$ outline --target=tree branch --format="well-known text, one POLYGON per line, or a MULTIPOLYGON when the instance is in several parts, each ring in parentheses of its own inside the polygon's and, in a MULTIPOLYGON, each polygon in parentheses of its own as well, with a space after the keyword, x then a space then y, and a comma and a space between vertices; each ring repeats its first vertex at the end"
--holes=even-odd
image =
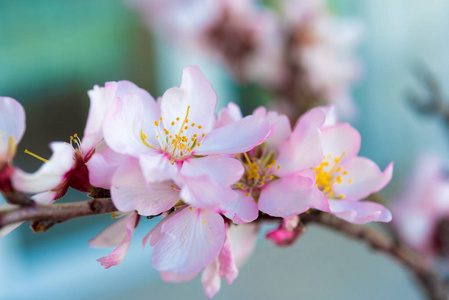
POLYGON ((360 240, 368 245, 373 249, 388 255, 408 269, 414 275, 416 280, 420 283, 424 290, 428 299, 433 300, 445 300, 449 299, 448 287, 447 284, 439 273, 433 269, 433 266, 426 261, 423 257, 403 244, 399 244, 376 229, 350 223, 338 218, 331 214, 316 211, 311 213, 301 215, 301 222, 305 225, 310 223, 314 223, 339 232, 344 234, 354 239, 360 240))
POLYGON ((105 199, 93 199, 79 202, 45 205, 35 204, 28 206, 19 207, 0 211, 0 229, 8 225, 19 222, 33 222, 32 227, 35 232, 46 230, 56 223, 58 223, 85 216, 104 214, 117 211, 111 199, 105 199))

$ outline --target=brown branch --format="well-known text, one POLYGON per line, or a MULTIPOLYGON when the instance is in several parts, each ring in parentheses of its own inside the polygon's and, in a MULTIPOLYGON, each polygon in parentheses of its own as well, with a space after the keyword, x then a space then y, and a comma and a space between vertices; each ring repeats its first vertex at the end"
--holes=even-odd
POLYGON ((426 261, 422 256, 402 244, 399 244, 376 229, 350 223, 338 218, 331 214, 319 212, 312 212, 312 213, 301 215, 301 220, 304 225, 311 223, 315 223, 330 229, 343 233, 351 238, 359 240, 365 243, 375 250, 388 255, 398 262, 403 265, 412 273, 423 288, 429 300, 445 300, 449 299, 448 287, 447 284, 439 273, 433 269, 433 266, 426 261))
POLYGON ((32 227, 35 232, 40 231, 44 231, 51 227, 54 224, 85 216, 104 214, 117 211, 111 199, 93 199, 79 202, 45 205, 36 204, 32 205, 14 208, 2 211, 0 211, 0 229, 8 225, 19 222, 33 222, 32 227))

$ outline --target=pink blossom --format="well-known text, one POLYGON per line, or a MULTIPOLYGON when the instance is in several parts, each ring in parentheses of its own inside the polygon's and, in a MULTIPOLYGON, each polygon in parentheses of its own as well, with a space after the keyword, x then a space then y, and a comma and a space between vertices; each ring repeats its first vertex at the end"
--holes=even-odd
POLYGON ((380 204, 367 201, 358 201, 379 190, 387 185, 391 179, 393 170, 393 163, 389 164, 383 173, 375 163, 366 158, 358 156, 361 140, 359 132, 347 123, 337 122, 334 107, 318 107, 308 112, 303 118, 308 118, 318 112, 326 114, 326 119, 321 128, 322 151, 323 155, 321 163, 312 169, 316 176, 316 183, 321 192, 326 196, 329 202, 330 210, 333 214, 347 221, 354 223, 365 223, 374 221, 387 222, 391 221, 392 216, 389 210, 380 204))
POLYGON ((395 217, 394 224, 397 229, 400 236, 409 246, 431 258, 438 256, 447 257, 449 253, 447 235, 449 215, 449 179, 444 166, 444 162, 438 157, 434 155, 423 155, 418 161, 409 179, 405 184, 403 190, 396 198, 392 206, 395 217))
POLYGON ((125 256, 129 248, 134 231, 138 224, 141 217, 136 212, 131 212, 124 215, 117 221, 99 233, 96 237, 89 241, 89 245, 92 247, 110 247, 117 246, 108 256, 98 259, 102 266, 107 269, 120 263, 125 256))
POLYGON ((32 199, 43 204, 47 204, 62 197, 70 187, 83 192, 91 192, 93 185, 109 189, 110 183, 110 177, 104 176, 106 170, 111 174, 117 168, 119 164, 125 157, 110 150, 103 140, 103 132, 102 127, 104 116, 111 106, 114 99, 126 93, 132 92, 144 96, 146 92, 128 81, 107 82, 104 87, 95 86, 88 93, 91 103, 83 138, 82 141, 77 134, 71 137, 70 144, 61 142, 53 142, 50 146, 53 151, 52 157, 48 160, 41 158, 33 153, 29 153, 45 162, 39 170, 31 174, 18 169, 12 179, 15 188, 24 192, 36 194, 32 199), (93 163, 94 167, 90 171, 87 164, 94 155, 93 163))
MULTIPOLYGON (((265 108, 260 107, 254 111, 253 115, 267 119, 276 129, 263 145, 259 146, 248 152, 239 155, 238 158, 245 167, 245 173, 234 186, 239 195, 236 201, 222 204, 224 214, 238 224, 254 221, 257 217, 259 210, 272 216, 281 217, 288 217, 302 213, 311 208, 329 210, 327 200, 317 188, 315 184, 315 174, 310 168, 320 163, 322 159, 320 132, 319 128, 324 122, 325 117, 323 112, 317 112, 299 120, 293 131, 287 117, 272 111, 267 112, 265 108)), ((218 122, 224 122, 223 117, 231 121, 238 119, 239 113, 231 103, 220 115, 223 119, 218 122)))
MULTIPOLYGON (((242 166, 234 159, 227 156, 246 151, 263 142, 270 133, 270 124, 261 117, 250 116, 231 124, 214 129, 216 98, 214 90, 197 67, 192 66, 184 69, 181 86, 168 89, 158 102, 132 93, 116 99, 106 117, 103 128, 106 142, 115 152, 134 157, 133 170, 138 172, 138 163, 143 177, 138 181, 141 188, 128 188, 128 173, 118 170, 113 177, 111 191, 114 202, 120 210, 128 211, 135 209, 141 214, 159 214, 161 210, 147 210, 143 212, 140 205, 133 206, 135 196, 144 198, 143 190, 152 199, 158 198, 151 186, 158 183, 173 181, 180 190, 180 195, 183 200, 195 207, 218 209, 219 204, 231 201, 238 196, 230 187, 241 175, 243 171, 242 166), (138 193, 133 197, 134 190, 138 193)), ((165 209, 174 203, 166 202, 161 206, 165 209)), ((154 206, 148 202, 140 202, 148 207, 154 206)))
POLYGON ((20 103, 13 99, 8 97, 0 97, 0 190, 6 191, 12 189, 10 180, 13 170, 10 164, 16 152, 17 145, 21 140, 25 131, 25 112, 20 103))

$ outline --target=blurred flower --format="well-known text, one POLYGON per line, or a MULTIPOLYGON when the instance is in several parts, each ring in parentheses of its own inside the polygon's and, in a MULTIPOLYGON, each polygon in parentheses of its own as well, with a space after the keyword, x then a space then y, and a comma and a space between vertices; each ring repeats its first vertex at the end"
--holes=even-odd
POLYGON ((0 97, 0 191, 8 191, 12 189, 10 179, 13 172, 13 169, 10 164, 16 152, 17 145, 22 138, 25 131, 25 112, 20 103, 13 99, 8 97, 0 97))
POLYGON ((394 224, 397 229, 400 236, 407 244, 416 250, 430 257, 440 256, 449 257, 449 178, 444 168, 444 163, 441 159, 434 155, 423 155, 418 161, 409 179, 406 183, 402 192, 393 203, 392 207, 395 217, 394 224))

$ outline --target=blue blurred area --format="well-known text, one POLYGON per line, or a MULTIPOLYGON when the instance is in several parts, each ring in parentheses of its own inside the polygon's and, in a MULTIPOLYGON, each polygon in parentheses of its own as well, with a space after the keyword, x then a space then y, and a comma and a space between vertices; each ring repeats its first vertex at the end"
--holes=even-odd
MULTIPOLYGON (((28 130, 20 146, 16 164, 29 171, 36 169, 40 163, 22 153, 26 147, 47 158, 51 153, 47 146, 51 140, 66 140, 75 132, 82 132, 88 109, 87 90, 108 80, 130 79, 157 96, 169 87, 180 83, 182 67, 191 64, 199 64, 216 89, 221 106, 230 101, 238 101, 239 90, 220 66, 174 46, 162 37, 150 35, 134 13, 119 1, 98 0, 84 1, 20 1, 0 1, 0 94, 14 97, 26 106, 28 130)), ((409 172, 418 153, 429 149, 446 156, 448 137, 440 121, 416 116, 405 100, 405 92, 418 86, 412 72, 416 64, 424 64, 436 75, 448 96, 449 68, 448 44, 449 28, 449 2, 441 0, 431 0, 424 2, 359 0, 333 0, 332 5, 334 12, 361 17, 366 27, 365 43, 361 50, 366 73, 354 93, 361 112, 354 124, 362 134, 362 154, 373 159, 384 168, 391 160, 395 161, 395 177, 386 194, 391 195, 400 188, 403 177, 409 172)), ((0 241, 0 299, 204 299, 198 278, 190 283, 176 285, 163 283, 151 265, 151 248, 142 251, 140 240, 158 220, 144 220, 136 232, 130 251, 121 265, 105 271, 96 260, 110 251, 90 249, 86 242, 113 220, 108 216, 72 221, 56 226, 45 233, 33 234, 25 225, 0 241)), ((231 288, 224 283, 218 299, 421 299, 421 295, 412 280, 403 269, 387 258, 373 254, 362 245, 319 228, 310 228, 303 238, 290 249, 278 249, 261 238, 256 250, 231 288)), ((82 195, 72 192, 66 201, 84 200, 82 195)))

